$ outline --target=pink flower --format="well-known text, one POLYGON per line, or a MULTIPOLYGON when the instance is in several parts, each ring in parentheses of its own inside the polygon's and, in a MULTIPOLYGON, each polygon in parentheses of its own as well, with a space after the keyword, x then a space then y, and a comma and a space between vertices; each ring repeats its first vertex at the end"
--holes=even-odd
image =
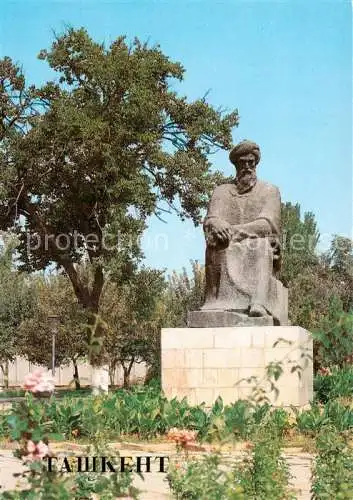
POLYGON ((330 368, 322 367, 318 370, 318 371, 320 375, 324 376, 331 375, 331 371, 330 368))
POLYGON ((188 444, 196 441, 197 431, 193 431, 185 429, 181 429, 173 428, 168 431, 167 435, 167 439, 173 441, 178 445, 184 447, 188 444))
POLYGON ((187 462, 176 462, 174 466, 176 470, 181 470, 185 471, 187 468, 187 462))
POLYGON ((33 441, 29 440, 27 443, 27 450, 29 454, 30 454, 34 453, 36 449, 36 445, 33 441))
POLYGON ((25 378, 23 388, 27 391, 34 393, 53 392, 55 387, 53 379, 48 373, 44 373, 41 369, 36 369, 33 373, 29 373, 25 378))
POLYGON ((50 453, 49 447, 42 441, 39 441, 36 445, 33 441, 29 440, 27 443, 27 451, 26 460, 31 462, 36 460, 40 460, 49 455, 50 453))
POLYGON ((36 452, 38 457, 42 459, 43 458, 49 454, 49 447, 42 441, 41 441, 37 444, 36 448, 36 452))

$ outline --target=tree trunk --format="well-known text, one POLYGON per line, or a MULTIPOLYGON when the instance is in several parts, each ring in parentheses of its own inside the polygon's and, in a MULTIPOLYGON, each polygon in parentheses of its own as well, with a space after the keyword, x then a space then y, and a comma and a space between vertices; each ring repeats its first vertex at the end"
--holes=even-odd
POLYGON ((10 388, 9 387, 9 365, 8 361, 6 361, 0 365, 3 375, 3 387, 6 389, 10 388))
POLYGON ((73 359, 74 370, 73 379, 74 377, 75 389, 77 390, 81 389, 79 374, 78 368, 77 361, 76 359, 73 359))
POLYGON ((92 395, 99 395, 103 393, 108 393, 109 389, 109 366, 107 365, 103 366, 99 366, 91 365, 91 379, 92 395))
POLYGON ((109 364, 109 371, 110 385, 113 386, 115 385, 115 377, 117 364, 116 360, 111 360, 109 364))
POLYGON ((79 303, 90 313, 88 337, 88 356, 91 367, 91 385, 93 394, 98 394, 102 392, 107 393, 109 386, 109 372, 107 368, 107 356, 104 350, 103 344, 104 338, 104 328, 99 316, 99 303, 104 283, 103 267, 98 264, 95 268, 93 282, 91 287, 84 285, 80 279, 78 274, 72 262, 66 261, 61 262, 72 284, 74 291, 79 303))
POLYGON ((5 388, 8 389, 9 387, 9 363, 10 362, 6 361, 5 368, 4 378, 5 388))
POLYGON ((126 367, 124 363, 122 363, 123 371, 123 386, 124 388, 128 388, 130 384, 130 375, 132 367, 134 362, 134 357, 130 362, 127 367, 126 367))
POLYGON ((9 363, 10 362, 6 361, 2 364, 1 363, 1 367, 3 374, 3 380, 5 389, 8 389, 9 387, 9 363))

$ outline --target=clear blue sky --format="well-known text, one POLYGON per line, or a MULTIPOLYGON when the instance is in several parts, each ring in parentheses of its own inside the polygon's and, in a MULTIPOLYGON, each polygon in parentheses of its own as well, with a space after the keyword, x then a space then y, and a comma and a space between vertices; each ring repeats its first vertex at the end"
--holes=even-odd
MULTIPOLYGON (((240 110, 240 126, 234 130, 234 142, 247 138, 257 141, 263 150, 258 176, 279 186, 284 201, 299 202, 303 210, 314 212, 323 236, 321 246, 326 249, 331 233, 352 235, 352 93, 351 2, 337 0, 325 1, 254 1, 226 0, 222 1, 152 0, 111 1, 93 0, 1 0, 0 56, 7 55, 22 63, 28 80, 37 84, 51 77, 45 63, 36 59, 38 51, 51 45, 53 31, 61 32, 67 24, 77 27, 84 26, 96 40, 108 42, 123 34, 161 45, 163 51, 186 67, 185 80, 179 90, 193 100, 210 90, 209 101, 216 106, 240 110)), ((187 222, 179 222, 175 216, 168 216, 166 225, 153 218, 144 239, 147 265, 169 269, 181 269, 191 259, 204 260, 204 244, 201 229, 187 222)), ((224 151, 213 156, 214 166, 229 175, 233 170, 224 151)))

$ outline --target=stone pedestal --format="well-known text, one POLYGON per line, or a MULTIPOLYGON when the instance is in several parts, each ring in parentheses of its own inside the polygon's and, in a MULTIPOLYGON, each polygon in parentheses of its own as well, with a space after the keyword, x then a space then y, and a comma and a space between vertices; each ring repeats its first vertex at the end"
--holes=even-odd
POLYGON ((249 317, 248 315, 233 311, 213 310, 199 310, 188 312, 187 321, 188 328, 202 328, 227 327, 259 326, 274 326, 273 318, 269 315, 261 317, 249 317))
POLYGON ((217 397, 221 396, 225 404, 248 398, 254 386, 254 381, 249 381, 250 377, 257 377, 258 385, 266 390, 271 402, 276 406, 304 406, 313 399, 312 339, 309 333, 301 327, 293 326, 248 326, 239 327, 185 328, 162 329, 161 344, 162 387, 167 397, 187 398, 192 405, 204 402, 210 407, 217 397), (274 392, 269 392, 270 385, 266 378, 266 366, 274 362, 281 362, 283 373, 275 384, 279 392, 277 399, 274 392), (302 367, 301 377, 291 371, 293 367, 298 365, 302 367))

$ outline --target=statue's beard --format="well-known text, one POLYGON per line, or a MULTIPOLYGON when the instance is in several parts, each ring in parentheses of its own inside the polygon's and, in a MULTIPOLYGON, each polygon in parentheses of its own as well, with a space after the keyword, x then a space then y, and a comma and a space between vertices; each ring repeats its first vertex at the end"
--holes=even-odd
POLYGON ((254 172, 246 172, 239 174, 238 172, 235 180, 237 187, 238 192, 241 193, 247 192, 255 186, 257 180, 256 173, 254 172))

